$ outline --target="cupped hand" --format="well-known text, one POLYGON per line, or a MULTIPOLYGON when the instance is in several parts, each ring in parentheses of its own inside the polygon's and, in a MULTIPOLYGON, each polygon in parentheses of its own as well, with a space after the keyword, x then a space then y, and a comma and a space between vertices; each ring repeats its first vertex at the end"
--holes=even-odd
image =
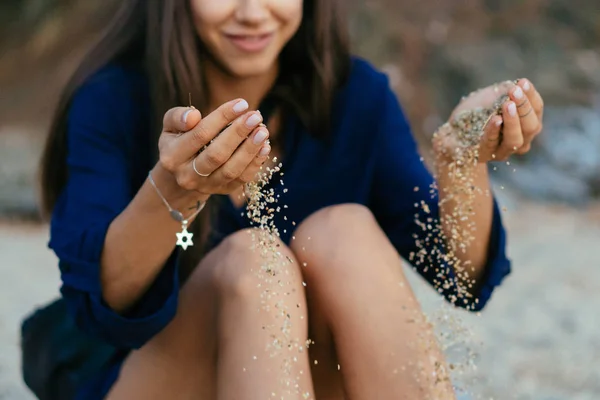
POLYGON ((262 117, 259 111, 248 111, 248 104, 245 100, 237 99, 224 104, 203 118, 198 110, 190 107, 177 107, 166 112, 163 122, 163 131, 159 140, 159 162, 163 168, 171 173, 180 187, 188 191, 195 191, 204 195, 219 194, 229 194, 244 184, 253 180, 262 165, 266 161, 271 150, 268 140, 269 131, 262 123, 262 117))
POLYGON ((509 81, 487 87, 474 93, 462 100, 453 112, 450 118, 452 118, 462 111, 469 110, 479 107, 490 108, 499 97, 504 94, 508 95, 508 100, 502 104, 500 115, 495 115, 490 118, 485 127, 479 143, 478 160, 481 163, 492 161, 502 161, 507 159, 513 154, 525 155, 531 148, 531 143, 542 130, 542 123, 544 106, 542 97, 531 82, 527 79, 519 79, 516 84, 509 81))

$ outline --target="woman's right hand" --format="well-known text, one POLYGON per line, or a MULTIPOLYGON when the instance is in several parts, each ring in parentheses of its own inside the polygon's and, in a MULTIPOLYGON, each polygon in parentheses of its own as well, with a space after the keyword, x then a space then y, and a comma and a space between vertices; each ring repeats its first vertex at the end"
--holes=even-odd
POLYGON ((203 195, 220 194, 230 194, 242 185, 255 179, 257 173, 262 165, 266 161, 271 149, 267 139, 269 135, 268 129, 262 123, 262 117, 259 111, 248 111, 248 104, 245 100, 237 99, 224 104, 203 118, 197 109, 186 107, 177 107, 166 111, 163 122, 163 131, 159 140, 159 164, 166 170, 171 173, 180 187, 187 191, 194 191, 203 195))

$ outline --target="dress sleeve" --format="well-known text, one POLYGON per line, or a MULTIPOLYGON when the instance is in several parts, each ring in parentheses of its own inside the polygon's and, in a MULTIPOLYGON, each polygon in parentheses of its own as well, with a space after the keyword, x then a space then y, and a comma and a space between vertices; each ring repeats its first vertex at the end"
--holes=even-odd
POLYGON ((379 223, 401 256, 407 260, 437 291, 445 296, 447 300, 456 305, 474 311, 479 311, 485 306, 493 291, 510 272, 510 262, 506 256, 506 233, 503 226, 498 205, 494 198, 493 220, 488 255, 484 273, 478 284, 473 297, 460 296, 454 269, 445 260, 445 249, 435 232, 439 222, 438 196, 434 184, 434 179, 420 157, 416 143, 397 99, 386 79, 380 102, 382 111, 376 147, 372 202, 371 207, 379 223))
POLYGON ((59 198, 51 217, 49 246, 58 256, 62 282, 61 293, 81 329, 119 348, 139 348, 168 324, 176 312, 179 288, 177 254, 173 253, 149 289, 133 308, 125 315, 115 313, 102 299, 99 274, 100 268, 100 259, 107 231, 111 223, 127 206, 137 189, 132 188, 132 153, 135 148, 132 132, 135 124, 135 115, 139 113, 134 103, 130 83, 118 73, 96 78, 82 87, 75 95, 68 114, 67 164, 68 170, 68 181, 59 198))

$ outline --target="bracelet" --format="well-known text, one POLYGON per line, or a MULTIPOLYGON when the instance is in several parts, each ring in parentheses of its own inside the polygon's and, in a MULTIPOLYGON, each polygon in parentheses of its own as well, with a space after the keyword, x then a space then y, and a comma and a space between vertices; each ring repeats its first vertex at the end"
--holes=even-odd
POLYGON ((187 228, 189 221, 197 216, 205 206, 207 202, 198 202, 196 211, 195 211, 187 218, 179 211, 172 208, 157 186, 150 172, 148 173, 148 179, 167 208, 172 219, 182 224, 182 231, 176 233, 177 239, 176 245, 180 246, 185 251, 189 246, 193 246, 193 240, 192 242, 193 233, 188 232, 187 228))

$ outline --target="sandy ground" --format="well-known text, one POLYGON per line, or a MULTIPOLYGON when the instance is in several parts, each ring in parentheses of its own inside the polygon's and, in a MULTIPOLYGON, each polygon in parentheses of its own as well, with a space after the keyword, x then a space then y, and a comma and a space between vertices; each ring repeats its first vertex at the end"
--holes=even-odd
MULTIPOLYGON (((584 211, 555 207, 544 207, 512 202, 506 215, 506 224, 510 232, 509 252, 514 262, 514 271, 504 284, 495 294, 492 301, 481 316, 456 311, 450 316, 461 319, 474 335, 469 341, 478 354, 476 371, 461 379, 477 399, 558 400, 596 400, 600 398, 600 256, 600 207, 584 211)), ((21 382, 18 334, 20 319, 36 305, 40 305, 56 296, 59 283, 55 256, 46 249, 47 226, 0 225, 0 370, 0 399, 25 400, 34 399, 21 382)), ((439 301, 429 288, 410 272, 417 293, 428 313, 434 313, 439 307, 439 301)))
POLYGON ((27 314, 35 307, 41 305, 58 295, 59 279, 56 257, 47 248, 47 227, 15 225, 0 225, 0 361, 0 400, 25 400, 34 398, 22 383, 20 372, 20 359, 19 342, 20 322, 23 316, 27 314))

